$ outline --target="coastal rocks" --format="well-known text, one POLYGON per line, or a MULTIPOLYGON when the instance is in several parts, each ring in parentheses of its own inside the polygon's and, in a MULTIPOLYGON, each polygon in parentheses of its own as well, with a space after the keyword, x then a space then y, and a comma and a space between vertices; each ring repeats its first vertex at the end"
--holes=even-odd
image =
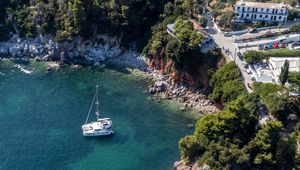
POLYGON ((204 164, 204 165, 199 167, 196 161, 193 162, 189 164, 186 164, 184 160, 179 160, 181 161, 176 161, 174 164, 174 169, 177 170, 210 170, 210 167, 208 165, 204 164))
POLYGON ((163 75, 157 70, 154 69, 150 71, 150 76, 153 80, 155 82, 154 84, 149 86, 149 93, 154 94, 158 98, 168 99, 172 99, 179 102, 180 107, 180 110, 185 110, 189 108, 192 108, 197 111, 201 113, 217 113, 219 110, 213 102, 207 99, 208 98, 199 91, 194 89, 194 88, 182 83, 176 83, 171 77, 166 75, 163 75))
POLYGON ((177 170, 192 170, 192 165, 188 165, 183 161, 185 160, 179 160, 181 161, 176 161, 174 164, 174 169, 177 170))
POLYGON ((117 63, 127 66, 129 68, 135 68, 143 72, 149 72, 148 68, 145 61, 145 57, 138 53, 133 50, 122 50, 120 54, 116 57, 110 58, 109 57, 108 62, 117 63))
POLYGON ((49 73, 55 70, 58 70, 60 66, 58 63, 50 62, 50 64, 49 62, 46 70, 49 72, 47 73, 49 73))
POLYGON ((167 83, 164 81, 158 81, 156 82, 155 83, 155 84, 150 86, 149 89, 149 93, 154 94, 158 92, 162 92, 166 90, 167 88, 167 83))
POLYGON ((14 34, 7 42, 0 43, 0 54, 2 58, 10 58, 14 60, 27 59, 31 58, 37 61, 62 61, 66 63, 73 64, 90 65, 94 64, 97 66, 101 66, 105 61, 110 60, 114 60, 123 62, 124 59, 125 64, 145 70, 147 70, 146 64, 145 64, 140 55, 132 50, 126 50, 126 53, 121 49, 119 40, 115 37, 109 38, 109 36, 103 35, 95 36, 99 38, 93 41, 89 40, 84 41, 79 38, 76 39, 72 42, 60 42, 62 43, 55 42, 53 37, 48 35, 44 36, 41 35, 36 38, 21 38, 14 34), (98 43, 101 41, 103 43, 98 43))

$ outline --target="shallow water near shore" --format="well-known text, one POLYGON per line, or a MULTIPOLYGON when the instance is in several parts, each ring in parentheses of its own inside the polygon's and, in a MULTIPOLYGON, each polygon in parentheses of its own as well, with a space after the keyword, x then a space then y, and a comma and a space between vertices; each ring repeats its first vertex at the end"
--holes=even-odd
POLYGON ((78 69, 66 68, 47 74, 41 64, 32 64, 23 69, 34 71, 29 74, 11 64, 1 62, 0 68, 0 169, 52 169, 113 170, 151 170, 155 169, 160 170, 172 169, 173 162, 180 158, 178 147, 178 140, 182 137, 193 132, 193 128, 187 126, 195 123, 195 119, 189 117, 187 113, 179 112, 178 107, 172 102, 155 102, 147 92, 147 83, 141 78, 126 72, 115 69, 107 69, 102 72, 86 68, 78 69), (111 117, 114 123, 115 135, 107 137, 93 138, 86 138, 81 135, 81 126, 84 122, 95 91, 95 84, 100 84, 100 111, 103 117, 111 117))

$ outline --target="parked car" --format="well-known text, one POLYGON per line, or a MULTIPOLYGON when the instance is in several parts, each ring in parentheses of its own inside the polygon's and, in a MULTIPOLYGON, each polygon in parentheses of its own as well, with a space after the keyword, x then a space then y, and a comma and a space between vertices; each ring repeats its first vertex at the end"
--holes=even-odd
POLYGON ((269 46, 268 45, 264 45, 264 50, 268 50, 269 48, 269 46))
POLYGON ((260 44, 259 46, 258 44, 258 49, 261 50, 265 49, 264 48, 264 45, 260 44))
POLYGON ((284 43, 282 43, 278 45, 280 46, 278 47, 282 48, 286 48, 286 44, 284 43))
POLYGON ((273 44, 271 43, 269 44, 268 45, 268 49, 273 49, 273 44))
POLYGON ((279 46, 278 42, 275 42, 273 45, 274 50, 275 49, 279 48, 279 46))
POLYGON ((291 45, 291 49, 298 50, 300 50, 300 42, 295 42, 297 43, 292 43, 291 45))
POLYGON ((252 73, 250 69, 246 69, 246 71, 249 75, 250 74, 252 73))
POLYGON ((226 37, 230 37, 231 35, 232 34, 228 32, 224 32, 223 36, 224 35, 226 37))
POLYGON ((248 82, 247 84, 248 88, 252 89, 252 87, 248 82))
POLYGON ((205 15, 210 18, 212 18, 211 14, 208 12, 206 12, 205 15))
POLYGON ((258 32, 256 28, 254 28, 250 30, 249 33, 257 33, 258 32))
POLYGON ((237 52, 237 56, 238 56, 241 61, 243 57, 243 56, 241 52, 237 52))
POLYGON ((244 67, 247 69, 249 68, 249 65, 247 64, 246 63, 244 67))

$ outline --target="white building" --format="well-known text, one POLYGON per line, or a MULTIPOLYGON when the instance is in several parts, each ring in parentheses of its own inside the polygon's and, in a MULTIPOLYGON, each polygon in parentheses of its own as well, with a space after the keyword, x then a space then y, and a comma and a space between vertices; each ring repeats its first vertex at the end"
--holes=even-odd
POLYGON ((283 66, 286 59, 289 63, 289 72, 299 72, 300 70, 300 56, 298 57, 285 57, 287 58, 279 57, 270 57, 268 61, 269 61, 269 66, 271 70, 273 73, 274 78, 277 83, 279 83, 279 76, 281 72, 281 69, 283 66))
POLYGON ((236 20, 243 20, 256 21, 285 22, 287 21, 288 11, 288 5, 283 3, 273 3, 253 2, 248 2, 241 0, 242 1, 237 1, 235 5, 235 15, 236 20))

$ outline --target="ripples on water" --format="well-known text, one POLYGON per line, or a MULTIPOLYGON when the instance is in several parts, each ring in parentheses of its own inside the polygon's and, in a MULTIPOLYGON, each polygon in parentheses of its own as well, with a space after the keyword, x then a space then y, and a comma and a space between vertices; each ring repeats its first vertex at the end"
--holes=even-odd
MULTIPOLYGON (((179 159, 178 140, 185 135, 192 133, 193 128, 185 126, 196 121, 182 116, 174 105, 158 103, 148 99, 149 95, 145 93, 147 85, 143 80, 127 73, 120 72, 116 70, 94 71, 86 68, 78 70, 65 69, 49 74, 35 69, 31 74, 27 74, 12 65, 5 65, 1 63, 0 69, 0 169, 13 169, 38 170, 45 169, 54 170, 59 169, 110 170, 141 170, 172 169, 172 165, 175 160, 179 159), (103 117, 111 117, 114 123, 115 135, 101 138, 86 138, 81 135, 81 126, 85 120, 94 92, 95 84, 100 84, 100 97, 101 101, 100 108, 103 117)), ((22 68, 26 70, 34 70, 27 66, 22 68)))

